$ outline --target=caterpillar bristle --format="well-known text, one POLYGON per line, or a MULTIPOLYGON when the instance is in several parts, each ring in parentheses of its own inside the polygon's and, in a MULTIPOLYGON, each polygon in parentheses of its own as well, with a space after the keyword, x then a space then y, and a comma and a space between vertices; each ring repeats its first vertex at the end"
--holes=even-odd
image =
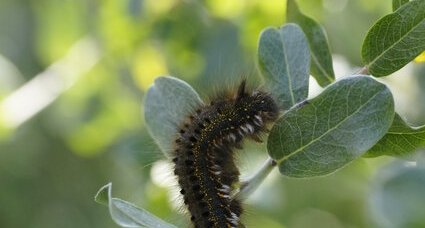
POLYGON ((265 131, 268 124, 276 120, 279 113, 277 105, 269 94, 260 90, 247 91, 246 80, 242 80, 235 93, 224 92, 206 105, 196 107, 194 112, 188 115, 187 122, 182 123, 175 140, 175 152, 173 160, 175 167, 174 173, 178 177, 178 181, 184 201, 191 215, 191 220, 194 226, 202 228, 207 227, 215 228, 230 227, 241 227, 240 217, 243 211, 240 201, 231 198, 231 193, 235 190, 233 186, 239 181, 239 171, 234 160, 235 149, 241 149, 243 139, 249 138, 262 143, 260 135, 265 131))

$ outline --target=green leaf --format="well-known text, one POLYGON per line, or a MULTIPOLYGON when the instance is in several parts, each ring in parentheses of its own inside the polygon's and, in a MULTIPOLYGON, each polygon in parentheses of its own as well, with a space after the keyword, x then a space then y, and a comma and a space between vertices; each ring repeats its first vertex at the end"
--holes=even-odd
POLYGON ((413 163, 403 162, 399 160, 385 167, 379 171, 377 175, 370 183, 374 183, 371 193, 369 196, 369 208, 371 208, 372 218, 376 218, 377 222, 382 224, 376 227, 411 228, 425 227, 425 212, 424 208, 425 202, 425 167, 413 163))
POLYGON ((95 196, 95 202, 96 202, 105 206, 108 206, 109 198, 110 189, 112 185, 113 184, 109 183, 101 188, 99 190, 95 196))
POLYGON ((393 12, 394 11, 396 11, 399 7, 408 2, 410 1, 408 0, 393 0, 392 3, 393 12))
POLYGON ((425 125, 420 127, 412 127, 407 124, 397 113, 394 118, 393 122, 389 130, 383 138, 364 155, 366 157, 376 157, 384 155, 395 156, 408 156, 415 152, 419 149, 425 147, 425 125))
POLYGON ((394 101, 391 93, 386 86, 369 77, 363 76, 345 78, 332 84, 316 97, 292 108, 281 117, 272 128, 268 139, 267 146, 270 156, 278 162, 280 172, 284 175, 294 177, 310 177, 328 174, 337 170, 360 156, 369 149, 384 136, 391 124, 394 114, 394 101))
POLYGON ((175 137, 179 126, 189 114, 193 112, 195 108, 202 105, 202 101, 194 89, 187 83, 179 79, 172 77, 159 77, 149 89, 146 95, 144 106, 144 113, 148 131, 167 157, 172 150, 175 137))
POLYGON ((307 37, 310 48, 311 54, 311 63, 310 72, 320 85, 323 87, 333 82, 335 79, 332 62, 332 58, 329 47, 326 34, 324 29, 316 21, 309 17, 308 17, 301 13, 295 1, 293 0, 287 0, 287 18, 289 22, 293 22, 298 24, 302 29, 307 37))
POLYGON ((425 0, 415 0, 403 5, 394 12, 380 19, 369 31, 363 43, 362 52, 362 57, 364 62, 367 66, 370 73, 375 76, 386 76, 398 70, 404 66, 425 50, 425 0))
POLYGON ((124 227, 135 227, 158 228, 176 228, 176 226, 170 224, 164 221, 145 210, 134 205, 133 204, 117 198, 112 198, 111 194, 112 188, 112 183, 109 183, 101 188, 98 192, 95 197, 95 201, 103 205, 107 205, 112 218, 119 226, 124 227))
POLYGON ((268 28, 262 31, 259 42, 258 55, 260 68, 266 81, 266 85, 279 102, 283 109, 288 109, 297 103, 307 98, 308 91, 310 60, 310 55, 307 40, 301 28, 295 24, 287 24, 280 29, 272 28, 268 28))

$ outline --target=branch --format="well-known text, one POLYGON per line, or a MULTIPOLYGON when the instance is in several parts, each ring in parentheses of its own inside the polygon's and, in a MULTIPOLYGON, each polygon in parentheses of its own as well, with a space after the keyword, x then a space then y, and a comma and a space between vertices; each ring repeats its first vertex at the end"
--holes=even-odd
POLYGON ((366 65, 365 67, 361 68, 358 72, 354 73, 356 74, 369 75, 370 74, 368 69, 366 65))
POLYGON ((243 201, 247 199, 258 187, 276 166, 277 165, 276 161, 271 158, 268 158, 260 169, 252 176, 241 182, 241 185, 239 191, 233 197, 243 201))

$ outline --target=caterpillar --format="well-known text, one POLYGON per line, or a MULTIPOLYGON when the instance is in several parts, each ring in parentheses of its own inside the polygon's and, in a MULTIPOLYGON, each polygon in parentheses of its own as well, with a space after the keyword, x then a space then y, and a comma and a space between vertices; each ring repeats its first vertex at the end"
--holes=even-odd
POLYGON ((204 228, 243 227, 240 221, 242 210, 241 203, 236 199, 232 199, 231 195, 235 190, 235 185, 239 180, 239 172, 234 160, 234 149, 240 149, 243 139, 248 138, 261 142, 260 134, 266 131, 266 126, 277 119, 279 112, 277 104, 269 94, 260 90, 247 91, 244 79, 234 94, 219 96, 208 104, 197 108, 179 127, 175 142, 175 148, 173 156, 174 172, 178 179, 184 201, 191 215, 191 220, 195 228, 204 228))

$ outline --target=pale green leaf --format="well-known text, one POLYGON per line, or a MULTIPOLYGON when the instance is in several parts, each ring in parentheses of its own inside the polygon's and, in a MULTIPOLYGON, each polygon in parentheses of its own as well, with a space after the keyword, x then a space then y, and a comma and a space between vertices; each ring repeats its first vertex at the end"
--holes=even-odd
POLYGON ((393 121, 392 125, 389 130, 383 138, 363 156, 368 157, 375 157, 384 155, 395 156, 407 156, 411 155, 419 149, 425 147, 425 126, 417 127, 412 127, 407 124, 398 114, 396 114, 393 121))
POLYGON ((157 228, 176 228, 176 226, 170 224, 164 221, 145 210, 141 208, 139 208, 133 204, 117 198, 113 198, 111 193, 112 189, 112 183, 109 183, 101 188, 98 192, 95 197, 95 201, 101 204, 109 206, 109 211, 113 220, 121 227, 128 227, 157 228))
POLYGON ((324 175, 335 171, 362 155, 384 136, 391 124, 394 114, 394 101, 391 93, 386 86, 369 77, 363 76, 354 76, 345 78, 332 84, 316 97, 292 108, 279 119, 272 129, 268 139, 267 146, 270 156, 278 162, 280 172, 284 175, 294 177, 308 177, 324 175))
POLYGON ((287 18, 289 22, 293 22, 298 24, 302 29, 307 37, 310 48, 311 54, 311 62, 310 73, 317 81, 322 87, 332 83, 335 79, 332 62, 332 57, 330 51, 326 34, 323 28, 316 21, 311 18, 304 15, 299 9, 295 1, 293 0, 287 0, 287 18))
POLYGON ((194 89, 187 83, 179 79, 172 77, 159 77, 149 89, 146 95, 144 106, 145 121, 150 134, 167 157, 172 150, 174 141, 179 126, 189 114, 193 112, 195 108, 201 105, 202 101, 194 89))
POLYGON ((379 171, 377 176, 372 180, 373 186, 371 193, 369 195, 369 207, 372 213, 372 218, 375 218, 380 227, 401 228, 418 228, 425 227, 425 212, 424 208, 425 202, 425 167, 409 162, 402 162, 399 160, 385 167, 379 171))
POLYGON ((425 50, 425 0, 414 0, 403 5, 394 12, 380 19, 369 31, 363 43, 362 52, 362 57, 370 73, 375 76, 386 76, 398 70, 404 66, 425 50))
POLYGON ((307 40, 303 32, 300 27, 294 24, 287 24, 280 29, 272 28, 268 28, 263 31, 260 36, 258 52, 259 63, 261 71, 266 81, 266 85, 277 99, 282 108, 288 109, 297 103, 307 98, 308 91, 310 60, 310 54, 307 40))

